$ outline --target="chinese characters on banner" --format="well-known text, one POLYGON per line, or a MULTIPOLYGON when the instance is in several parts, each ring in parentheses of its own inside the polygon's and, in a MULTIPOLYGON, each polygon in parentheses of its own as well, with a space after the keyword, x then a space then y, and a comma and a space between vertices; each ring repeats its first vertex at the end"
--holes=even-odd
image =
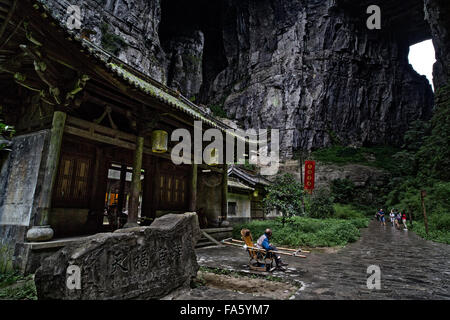
POLYGON ((315 161, 305 161, 305 171, 304 188, 311 194, 314 188, 315 178, 315 165, 316 165, 315 161))

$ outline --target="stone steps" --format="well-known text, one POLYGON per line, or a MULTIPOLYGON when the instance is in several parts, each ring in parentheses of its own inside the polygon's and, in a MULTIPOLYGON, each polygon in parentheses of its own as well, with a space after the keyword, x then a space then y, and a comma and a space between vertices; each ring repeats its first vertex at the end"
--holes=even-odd
MULTIPOLYGON (((232 236, 232 232, 233 228, 231 227, 228 227, 224 228, 217 228, 203 229, 201 230, 205 232, 209 235, 218 241, 220 241, 224 239, 229 238, 232 236)), ((212 241, 208 239, 203 235, 202 236, 196 245, 196 248, 201 248, 209 246, 213 246, 218 245, 212 241)))
POLYGON ((217 245, 216 244, 204 237, 202 237, 197 243, 195 247, 196 248, 201 248, 211 246, 217 245))

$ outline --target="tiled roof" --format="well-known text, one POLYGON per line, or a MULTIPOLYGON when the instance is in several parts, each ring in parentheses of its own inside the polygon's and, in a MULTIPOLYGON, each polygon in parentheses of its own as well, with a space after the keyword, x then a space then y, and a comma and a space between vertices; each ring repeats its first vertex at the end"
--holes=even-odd
POLYGON ((242 190, 250 191, 254 191, 255 189, 243 183, 238 181, 237 179, 229 178, 228 181, 228 187, 230 187, 242 190))
POLYGON ((127 84, 138 89, 147 94, 176 109, 180 110, 195 119, 203 122, 241 140, 248 142, 256 142, 240 136, 235 133, 234 129, 221 121, 206 113, 199 107, 178 93, 156 80, 142 73, 113 55, 87 40, 81 37, 79 33, 73 30, 69 30, 52 12, 47 6, 45 0, 30 0, 36 10, 44 10, 49 17, 67 33, 67 39, 77 42, 81 46, 80 51, 89 52, 89 55, 97 59, 107 70, 121 79, 127 82, 127 84))
POLYGON ((265 185, 263 186, 268 186, 272 183, 266 179, 257 174, 253 174, 249 172, 239 168, 235 165, 231 165, 228 170, 228 175, 229 177, 233 175, 242 180, 254 186, 258 184, 265 185))

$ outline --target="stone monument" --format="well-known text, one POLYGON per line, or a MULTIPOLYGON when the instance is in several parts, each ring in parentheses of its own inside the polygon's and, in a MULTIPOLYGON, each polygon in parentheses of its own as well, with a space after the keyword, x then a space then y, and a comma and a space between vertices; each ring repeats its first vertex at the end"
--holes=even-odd
POLYGON ((101 233, 89 237, 77 244, 66 246, 53 255, 44 260, 41 266, 36 272, 35 277, 38 299, 156 299, 164 296, 176 289, 189 285, 192 278, 196 276, 198 268, 195 251, 195 246, 200 237, 200 231, 196 213, 186 213, 184 214, 169 214, 155 220, 151 226, 117 230, 113 233, 101 233))

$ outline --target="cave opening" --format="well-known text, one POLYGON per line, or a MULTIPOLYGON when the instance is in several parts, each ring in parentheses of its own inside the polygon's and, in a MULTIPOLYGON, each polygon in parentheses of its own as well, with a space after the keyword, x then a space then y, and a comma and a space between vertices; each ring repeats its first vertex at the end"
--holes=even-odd
POLYGON ((168 64, 168 73, 167 78, 169 87, 174 78, 176 71, 175 64, 177 63, 176 58, 171 53, 174 43, 182 41, 181 38, 187 39, 195 37, 196 32, 200 31, 203 35, 203 43, 201 64, 202 70, 202 81, 200 89, 197 93, 196 102, 203 103, 207 103, 203 97, 207 96, 201 93, 206 92, 211 84, 219 73, 227 67, 227 61, 224 48, 222 31, 223 19, 223 1, 197 0, 190 1, 178 0, 161 0, 161 19, 158 32, 161 45, 166 55, 172 57, 168 64))
POLYGON ((408 58, 410 63, 418 74, 426 76, 434 91, 433 78, 433 66, 436 61, 435 50, 432 40, 426 40, 410 46, 409 54, 408 58))

